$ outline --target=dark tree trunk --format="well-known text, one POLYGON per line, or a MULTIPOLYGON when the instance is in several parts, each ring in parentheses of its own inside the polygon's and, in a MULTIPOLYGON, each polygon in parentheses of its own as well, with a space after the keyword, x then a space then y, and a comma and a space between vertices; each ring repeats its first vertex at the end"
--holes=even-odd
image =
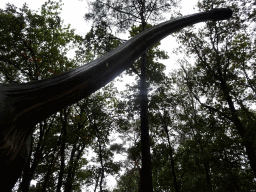
POLYGON ((83 143, 80 147, 75 144, 73 146, 71 153, 70 161, 68 171, 67 179, 65 187, 65 192, 69 192, 73 191, 73 188, 75 176, 78 164, 79 161, 82 156, 82 153, 86 145, 86 143, 83 143))
POLYGON ((169 153, 171 161, 171 166, 173 178, 173 182, 174 186, 176 192, 179 192, 179 187, 176 174, 175 168, 175 164, 173 156, 173 151, 170 140, 169 133, 166 123, 164 121, 164 127, 166 134, 169 147, 170 153, 169 153))
POLYGON ((50 165, 49 164, 48 169, 44 178, 43 187, 42 188, 42 192, 45 192, 46 191, 49 179, 52 172, 52 168, 54 165, 53 166, 54 162, 53 164, 55 157, 53 154, 52 159, 50 165))
MULTIPOLYGON (((31 183, 31 178, 29 177, 30 175, 30 158, 29 159, 27 163, 26 163, 23 171, 23 175, 22 182, 19 187, 19 190, 17 191, 27 192, 29 191, 30 181, 31 183)), ((30 156, 28 156, 31 157, 31 153, 30 151, 30 156)))
MULTIPOLYGON (((44 146, 42 143, 43 138, 47 133, 51 129, 47 128, 49 129, 46 131, 45 132, 47 125, 48 124, 50 128, 52 123, 46 123, 46 119, 43 124, 42 121, 39 126, 40 134, 38 143, 35 151, 33 160, 32 164, 30 163, 27 163, 31 165, 26 165, 25 166, 25 170, 24 168, 22 183, 21 183, 19 188, 18 191, 27 192, 29 191, 29 189, 31 181, 32 180, 36 169, 40 161, 42 161, 42 153, 44 146)), ((32 151, 31 150, 29 157, 31 157, 31 155, 32 151)), ((31 160, 27 161, 29 162, 31 160)))
MULTIPOLYGON (((207 159, 204 158, 203 163, 202 163, 204 167, 205 173, 206 182, 207 188, 207 192, 212 192, 212 184, 210 172, 210 168, 209 164, 208 157, 206 157, 207 159)), ((204 149, 201 138, 202 138, 201 134, 200 137, 195 137, 195 134, 194 136, 196 140, 199 145, 200 149, 200 154, 203 155, 205 154, 204 149)), ((195 118, 196 120, 196 117, 195 118)))
POLYGON ((74 158, 76 150, 76 148, 75 144, 74 144, 72 149, 70 158, 68 172, 67 179, 65 187, 65 192, 71 192, 72 190, 73 185, 74 173, 74 158))
MULTIPOLYGON (((231 110, 232 117, 231 117, 233 122, 239 133, 242 139, 242 141, 245 147, 247 153, 251 168, 254 174, 255 179, 256 177, 256 158, 255 149, 253 146, 253 144, 250 139, 245 139, 247 138, 247 134, 245 129, 242 123, 238 117, 237 113, 235 109, 234 104, 230 95, 227 92, 226 97, 226 99, 229 106, 230 112, 231 110)), ((225 93, 226 92, 228 89, 225 89, 225 93)))
POLYGON ((231 120, 235 126, 239 133, 242 139, 242 143, 244 144, 251 168, 254 174, 255 179, 256 177, 256 150, 253 146, 252 139, 247 139, 254 137, 245 132, 247 131, 246 130, 243 124, 239 118, 236 110, 235 107, 234 103, 230 94, 230 88, 223 76, 221 72, 221 68, 222 67, 218 66, 218 72, 220 82, 221 80, 220 87, 220 88, 225 98, 227 103, 228 103, 229 109, 231 113, 231 120))
POLYGON ((210 192, 212 192, 212 185, 210 172, 209 163, 205 163, 203 164, 204 166, 206 176, 207 188, 207 190, 210 192))
POLYGON ((60 192, 61 192, 62 182, 63 184, 63 178, 65 166, 65 149, 66 145, 67 129, 67 113, 70 113, 65 110, 67 109, 63 109, 63 114, 62 112, 60 113, 61 117, 62 127, 61 144, 60 152, 61 160, 60 170, 58 178, 57 190, 55 191, 60 192))
POLYGON ((98 187, 99 180, 100 176, 98 174, 97 176, 95 184, 94 191, 95 192, 96 192, 98 187))
POLYGON ((151 161, 150 148, 149 134, 148 113, 148 100, 147 96, 146 79, 146 54, 143 54, 141 58, 141 86, 140 90, 141 104, 141 145, 142 159, 141 180, 141 191, 144 192, 153 192, 152 179, 151 161))
MULTIPOLYGON (((141 110, 140 114, 141 122, 141 143, 142 161, 142 165, 140 177, 141 179, 141 183, 139 191, 144 192, 153 192, 152 177, 151 159, 150 150, 149 126, 148 117, 148 100, 147 95, 146 74, 146 65, 147 67, 146 60, 147 56, 144 52, 141 57, 141 71, 140 82, 140 98, 141 96, 140 106, 141 110)), ((145 1, 142 1, 141 12, 140 12, 142 24, 142 31, 146 30, 146 23, 144 15, 145 13, 145 1)))
POLYGON ((172 147, 168 147, 170 148, 170 154, 171 164, 173 179, 174 187, 176 192, 179 192, 179 188, 178 184, 177 179, 175 168, 175 164, 173 156, 173 151, 172 147))
MULTIPOLYGON (((141 183, 139 191, 144 192, 153 192, 152 177, 151 159, 150 150, 150 145, 148 115, 148 100, 147 95, 146 74, 146 57, 147 59, 146 53, 143 53, 141 57, 141 61, 140 92, 140 98, 141 96, 140 104, 141 112, 140 110, 141 126, 141 142, 142 162, 142 166, 141 170, 140 179, 141 183)), ((146 21, 144 15, 146 10, 145 9, 145 1, 143 0, 139 3, 141 4, 141 8, 140 13, 142 25, 142 30, 143 32, 146 28, 146 21)))
POLYGON ((42 192, 45 192, 47 188, 48 183, 50 176, 52 173, 52 169, 54 165, 55 158, 56 158, 55 154, 59 145, 60 145, 61 140, 60 136, 56 146, 55 147, 53 151, 53 154, 51 159, 50 164, 48 167, 48 169, 44 178, 43 186, 42 188, 42 192))
POLYGON ((101 166, 100 173, 100 184, 99 182, 100 192, 104 191, 103 190, 102 188, 103 182, 105 169, 104 171, 104 165, 102 151, 102 147, 101 140, 99 132, 97 125, 95 125, 96 131, 96 135, 98 140, 99 154, 100 162, 101 166))

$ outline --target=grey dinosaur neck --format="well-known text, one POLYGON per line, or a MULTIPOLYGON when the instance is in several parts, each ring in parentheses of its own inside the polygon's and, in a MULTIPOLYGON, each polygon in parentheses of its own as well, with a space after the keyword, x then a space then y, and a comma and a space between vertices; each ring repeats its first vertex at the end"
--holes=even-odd
POLYGON ((2 85, 0 89, 3 94, 11 99, 9 101, 16 106, 16 112, 17 117, 20 117, 26 113, 32 114, 40 118, 44 118, 66 106, 74 103, 89 95, 107 84, 126 69, 144 52, 165 37, 172 33, 192 24, 209 20, 220 20, 228 18, 233 12, 229 9, 217 9, 212 11, 200 13, 183 17, 162 23, 151 28, 143 32, 121 45, 111 52, 87 64, 63 74, 47 79, 31 83, 8 85, 2 85), (39 114, 45 114, 40 116, 39 114))

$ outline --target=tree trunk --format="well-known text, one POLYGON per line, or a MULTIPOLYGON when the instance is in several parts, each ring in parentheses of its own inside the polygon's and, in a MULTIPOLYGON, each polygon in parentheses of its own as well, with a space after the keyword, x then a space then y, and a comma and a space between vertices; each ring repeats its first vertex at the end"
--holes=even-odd
MULTIPOLYGON (((142 159, 141 180, 141 185, 139 191, 144 192, 153 192, 152 177, 151 160, 150 149, 150 145, 148 115, 148 100, 147 96, 146 75, 146 57, 147 59, 146 53, 143 53, 141 57, 141 74, 140 81, 141 79, 140 86, 140 95, 141 99, 140 104, 141 110, 140 114, 141 122, 141 145, 142 159)), ((144 15, 145 11, 145 1, 141 2, 142 6, 140 14, 141 15, 142 27, 143 32, 146 28, 146 23, 144 15)))
POLYGON ((44 178, 43 187, 42 188, 42 192, 45 192, 47 188, 48 183, 50 176, 52 173, 52 167, 54 166, 55 154, 54 156, 53 154, 52 159, 49 166, 48 165, 48 169, 44 178))
MULTIPOLYGON (((254 149, 253 144, 249 139, 245 139, 247 138, 246 133, 246 131, 242 123, 239 118, 238 119, 237 113, 235 109, 234 104, 230 95, 229 96, 229 93, 225 94, 228 105, 232 115, 232 120, 240 135, 242 139, 243 144, 244 144, 246 149, 246 153, 247 153, 251 168, 254 174, 255 179, 256 177, 256 160, 255 147, 254 149)), ((225 93, 228 89, 226 88, 222 91, 225 93)))
POLYGON ((96 135, 98 142, 99 152, 98 156, 99 155, 100 162, 101 168, 98 170, 100 170, 99 173, 99 180, 100 180, 99 182, 100 192, 104 191, 103 190, 103 186, 102 188, 104 178, 105 168, 104 170, 103 154, 101 139, 101 138, 98 127, 95 123, 94 126, 96 131, 96 135))
POLYGON ((47 188, 48 182, 49 179, 51 174, 52 174, 52 169, 54 165, 54 163, 56 156, 55 157, 56 152, 61 140, 59 136, 58 142, 57 140, 57 145, 55 147, 53 151, 52 160, 51 158, 50 165, 49 164, 48 169, 44 178, 43 186, 42 188, 42 192, 45 192, 47 188))
POLYGON ((203 164, 204 166, 206 176, 207 188, 207 190, 210 192, 212 192, 212 190, 211 177, 210 172, 209 163, 205 163, 203 164))
POLYGON ((169 153, 171 161, 171 166, 173 178, 173 182, 174 186, 176 192, 179 192, 179 188, 175 169, 173 154, 173 151, 170 140, 168 129, 166 124, 165 123, 164 121, 164 127, 166 134, 169 147, 170 153, 169 153))
POLYGON ((65 166, 65 150, 66 144, 67 128, 67 113, 66 109, 62 109, 64 110, 60 113, 61 117, 62 127, 61 146, 60 151, 61 161, 60 170, 58 178, 57 190, 55 191, 60 192, 61 192, 62 182, 63 184, 63 178, 65 166), (63 119, 64 117, 64 121, 63 119))
MULTIPOLYGON (((23 171, 23 175, 22 182, 19 187, 18 191, 27 192, 29 191, 30 181, 31 183, 31 178, 29 177, 30 173, 30 158, 29 158, 27 163, 26 163, 24 168, 23 171)), ((30 151, 30 156, 28 157, 31 157, 31 153, 30 151)))
POLYGON ((150 148, 149 135, 148 114, 148 100, 147 96, 146 79, 146 54, 143 54, 141 60, 141 86, 140 90, 141 104, 141 144, 142 159, 141 180, 141 191, 153 192, 152 179, 151 161, 150 148))
POLYGON ((74 160, 76 149, 76 145, 74 144, 71 152, 69 164, 68 172, 65 188, 65 192, 70 192, 72 191, 74 176, 74 160))

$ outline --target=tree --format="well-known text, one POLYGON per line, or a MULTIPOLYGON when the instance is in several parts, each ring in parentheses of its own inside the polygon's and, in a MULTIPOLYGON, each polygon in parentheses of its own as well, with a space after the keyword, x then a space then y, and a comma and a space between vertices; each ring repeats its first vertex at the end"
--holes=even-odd
POLYGON ((249 35, 249 26, 254 17, 251 13, 253 12, 253 8, 250 9, 250 2, 243 1, 226 3, 215 1, 202 1, 199 5, 200 10, 210 9, 212 7, 227 6, 227 3, 234 10, 236 10, 236 14, 227 22, 208 22, 205 28, 198 33, 194 33, 192 29, 183 31, 178 37, 184 48, 184 52, 195 55, 196 59, 195 66, 183 69, 186 76, 187 85, 191 93, 198 102, 210 112, 215 112, 221 120, 223 118, 232 125, 230 132, 231 135, 239 135, 241 139, 241 144, 245 147, 250 165, 255 177, 256 177, 256 159, 255 142, 254 138, 256 133, 252 127, 255 127, 255 112, 251 105, 256 100, 251 96, 255 93, 254 90, 255 66, 253 60, 255 53, 255 42, 250 40, 255 37, 249 35), (242 3, 246 9, 239 10, 238 3, 242 3))
POLYGON ((187 83, 186 75, 182 69, 176 71, 169 75, 170 76, 155 92, 150 102, 150 119, 153 138, 152 139, 152 162, 154 191, 189 191, 249 191, 254 189, 253 175, 248 167, 248 162, 244 153, 244 147, 240 144, 241 140, 239 136, 234 134, 230 135, 230 130, 232 130, 232 126, 229 121, 218 116, 216 112, 207 110, 202 106, 198 102, 190 92, 187 83), (169 140, 166 136, 166 126, 169 134, 169 140), (232 180, 237 182, 228 182, 232 180))
POLYGON ((241 138, 236 134, 230 134, 232 131, 232 124, 226 119, 218 115, 217 111, 209 111, 196 100, 187 85, 187 77, 182 68, 176 77, 178 79, 175 81, 183 91, 182 98, 177 102, 181 104, 178 108, 178 122, 180 122, 176 130, 179 134, 181 138, 180 146, 177 153, 183 154, 180 157, 181 169, 180 171, 184 173, 182 180, 182 190, 187 191, 195 186, 195 190, 204 191, 206 190, 211 191, 249 191, 254 188, 253 175, 249 168, 249 164, 244 153, 244 148, 241 144, 241 138), (228 182, 231 180, 237 182, 228 182))
MULTIPOLYGON (((59 14, 61 4, 49 1, 42 6, 40 13, 29 10, 25 4, 20 10, 13 5, 7 4, 6 10, 1 10, 1 20, 3 24, 1 27, 1 54, 0 58, 1 64, 1 79, 3 83, 15 83, 40 80, 69 70, 76 66, 81 65, 77 61, 69 59, 66 55, 69 50, 73 48, 75 44, 81 42, 82 38, 74 34, 74 30, 70 30, 69 26, 64 28, 59 14)), ((92 136, 87 139, 89 133, 83 130, 84 124, 81 120, 83 118, 83 112, 79 112, 79 105, 74 107, 69 107, 56 114, 37 125, 33 137, 33 144, 30 158, 23 172, 23 176, 19 188, 20 191, 28 191, 32 179, 39 175, 36 188, 38 187, 44 191, 47 189, 53 189, 58 191, 65 186, 66 190, 70 190, 71 186, 80 186, 86 182, 85 175, 89 176, 87 171, 78 171, 81 166, 86 164, 85 160, 81 158, 84 152, 84 148, 91 142, 92 136), (70 152, 69 167, 66 163, 70 152), (72 132, 80 132, 79 136, 72 132), (79 123, 75 117, 79 116, 79 123), (74 123, 70 127, 70 121, 74 123), (71 133, 72 137, 66 136, 71 133), (52 174, 57 172, 56 177, 52 174), (75 144, 74 141, 80 141, 75 144), (59 167, 60 171, 55 168, 59 167), (79 180, 83 177, 83 181, 79 180), (68 148, 73 150, 66 150, 68 148)))
MULTIPOLYGON (((59 14, 60 4, 49 1, 43 5, 40 13, 29 10, 26 4, 20 9, 8 3, 5 10, 1 10, 1 53, 0 57, 1 67, 0 71, 2 83, 16 83, 40 80, 40 79, 55 75, 65 71, 67 71, 74 67, 73 63, 66 55, 73 45, 81 39, 80 37, 74 35, 74 30, 70 30, 69 26, 65 29, 61 26, 61 21, 59 14)), ((29 186, 38 165, 42 161, 44 157, 42 153, 45 147, 43 139, 52 128, 57 125, 52 121, 56 120, 55 115, 53 117, 39 124, 34 138, 36 142, 35 151, 32 152, 32 157, 26 166, 26 169, 24 170, 23 179, 19 188, 24 191, 28 191, 29 186)))
POLYGON ((85 114, 88 118, 90 124, 89 128, 91 129, 95 136, 94 142, 90 145, 92 149, 96 155, 96 157, 92 159, 94 166, 92 167, 94 174, 94 191, 98 191, 96 190, 102 191, 106 188, 106 184, 105 180, 107 175, 114 175, 118 173, 120 166, 119 162, 114 162, 114 154, 112 148, 107 146, 110 145, 110 135, 115 131, 116 127, 114 119, 114 108, 113 104, 115 103, 116 97, 117 92, 113 86, 113 83, 109 86, 105 87, 102 91, 95 93, 94 97, 89 97, 85 103, 86 107, 85 114))
MULTIPOLYGON (((81 185, 89 186, 94 185, 94 191, 98 188, 102 191, 105 190, 104 180, 107 174, 116 174, 119 170, 119 164, 115 165, 112 161, 113 157, 113 151, 123 151, 122 146, 112 145, 108 148, 110 131, 118 127, 119 130, 128 129, 131 124, 134 130, 140 124, 139 119, 128 111, 128 113, 121 112, 125 107, 126 101, 119 102, 116 98, 116 94, 111 85, 92 96, 72 106, 67 107, 63 109, 50 118, 39 124, 36 128, 34 134, 34 151, 30 157, 30 161, 26 166, 24 173, 20 190, 29 191, 29 184, 34 174, 36 181, 36 186, 31 187, 31 190, 46 191, 81 191, 81 185), (88 159, 83 157, 84 149, 90 147, 95 151, 96 155, 95 161, 100 162, 95 166, 88 166, 88 159), (124 117, 116 119, 124 114, 131 119, 125 121, 124 117), (113 111, 118 111, 119 115, 113 115, 113 111)), ((40 63, 44 60, 36 59, 39 53, 43 53, 41 49, 50 42, 44 40, 56 41, 56 44, 63 45, 68 41, 81 43, 81 37, 74 35, 72 31, 65 31, 59 39, 56 35, 59 31, 63 32, 62 27, 58 25, 54 30, 49 32, 50 37, 46 36, 41 36, 41 23, 37 23, 37 17, 44 21, 44 17, 31 14, 36 17, 31 22, 33 26, 28 32, 24 29, 14 33, 18 38, 13 38, 19 42, 15 41, 8 45, 9 41, 5 39, 6 47, 14 44, 13 49, 19 47, 20 37, 29 35, 36 43, 31 42, 28 53, 37 53, 28 58, 32 64, 38 60, 40 63), (37 40, 37 36, 42 38, 43 42, 37 40), (70 35, 70 39, 66 39, 66 34, 70 35)), ((169 128, 170 124, 168 110, 165 110, 164 106, 170 101, 164 103, 159 113, 165 112, 158 116, 158 122, 150 121, 150 126, 155 129, 151 132, 153 137, 168 140, 165 145, 161 145, 155 140, 150 140, 151 148, 168 153, 156 165, 163 163, 167 158, 171 158, 171 163, 167 164, 166 168, 171 168, 173 174, 168 174, 168 169, 163 168, 162 175, 173 176, 174 185, 176 190, 180 190, 177 181, 180 167, 176 157, 177 153, 170 140, 171 133, 169 128), (157 131, 160 126, 162 131, 157 131)), ((148 68, 153 67, 148 72, 148 77, 147 81, 150 92, 150 103, 154 90, 161 91, 162 84, 159 86, 157 82, 164 80, 168 82, 165 77, 153 75, 154 74, 162 74, 163 66, 153 59, 156 54, 159 57, 165 57, 165 54, 155 47, 148 52, 148 68), (154 70, 156 65, 159 70, 157 73, 154 70), (155 85, 149 85, 149 81, 153 81, 155 85)), ((14 65, 14 71, 3 70, 5 75, 11 77, 8 81, 12 82, 13 74, 19 74, 17 81, 34 79, 33 72, 38 70, 33 67, 14 65)), ((129 158, 134 166, 132 172, 135 170, 135 177, 140 178, 140 156, 139 149, 141 144, 138 138, 134 146, 128 149, 129 158)), ((68 64, 70 60, 60 50, 56 49, 55 58, 49 58, 55 61, 54 66, 56 74, 66 70, 67 66, 59 60, 65 58, 68 64)), ((53 18, 58 22, 59 18, 49 10, 58 9, 58 5, 49 2, 50 6, 42 10, 48 19, 48 14, 55 16, 49 20, 51 27, 53 18)), ((134 87, 129 88, 136 97, 128 101, 135 104, 128 109, 137 107, 139 91, 134 91, 139 82, 137 81, 134 87)), ((5 54, 3 48, 2 57, 7 59, 20 60, 18 56, 8 54, 13 52, 10 50, 5 54)), ((79 53, 76 58, 82 58, 82 61, 92 59, 92 55, 89 49, 84 57, 79 53)), ((128 180, 130 189, 134 189, 136 184, 141 184, 130 177, 128 180)), ((155 102, 155 108, 152 108, 150 116, 152 118, 156 114, 158 102, 155 102)), ((109 43, 109 48, 120 42, 115 39, 113 42, 109 43)), ((136 33, 141 27, 132 27, 132 33, 136 33)), ((97 36, 105 33, 104 27, 103 30, 96 31, 97 36)), ((75 65, 79 65, 79 60, 74 60, 71 68, 75 65)), ((165 99, 162 96, 153 98, 160 101, 165 99)), ((140 68, 135 66, 133 70, 138 72, 140 68)), ((9 60, 3 60, 3 64, 8 64, 9 60)), ((121 181, 127 182, 125 175, 121 181)), ((108 63, 104 63, 104 67, 108 67, 108 63)), ((140 60, 136 64, 141 65, 140 60)), ((139 135, 135 133, 135 139, 139 135)), ((97 26, 97 30, 102 28, 97 26)), ((95 31, 91 31, 90 36, 95 31)), ((10 32, 10 37, 14 34, 10 32)), ((156 151, 155 155, 160 155, 156 151)), ((212 14, 212 11, 206 14, 212 14)), ((151 104, 154 105, 154 99, 151 104)), ((11 18, 16 21, 15 17, 11 18)), ((4 75, 2 80, 5 81, 4 75)), ((166 186, 171 185, 169 182, 166 186)), ((158 181, 157 177, 154 181, 158 181)), ((149 184, 150 191, 152 189, 149 184)), ((109 35, 110 38, 114 36, 109 35)))
POLYGON ((41 14, 29 10, 26 4, 19 10, 13 5, 7 4, 6 10, 1 10, 1 18, 2 22, 1 33, 1 43, 2 41, 1 50, 1 64, 2 82, 16 82, 14 83, 33 81, 48 77, 55 74, 59 74, 60 70, 64 71, 72 69, 71 63, 65 55, 71 47, 65 46, 70 42, 76 42, 79 37, 74 35, 74 30, 66 29, 61 28, 61 21, 57 11, 57 9, 61 6, 57 3, 50 2, 43 5, 42 8, 41 14), (52 63, 52 66, 49 66, 48 63, 52 63), (67 37, 64 40, 63 36, 67 37), (57 68, 58 65, 62 67, 57 68), (52 8, 48 8, 52 5, 52 8), (61 47, 58 50, 57 47, 61 47))
MULTIPOLYGON (((85 15, 85 18, 94 20, 94 22, 99 23, 103 20, 109 27, 118 26, 117 31, 125 31, 129 27, 137 22, 141 24, 141 31, 146 30, 147 22, 154 17, 153 21, 158 21, 161 17, 161 13, 169 10, 175 3, 174 1, 147 1, 143 0, 141 1, 124 1, 126 2, 114 1, 111 2, 107 1, 96 1, 91 3, 92 7, 92 12, 85 15)), ((146 53, 141 56, 141 64, 140 68, 141 72, 140 77, 140 101, 141 133, 141 146, 142 158, 141 181, 141 190, 149 191, 153 191, 152 183, 151 162, 149 136, 148 113, 148 100, 147 95, 146 74, 146 70, 147 66, 146 61, 146 53)))

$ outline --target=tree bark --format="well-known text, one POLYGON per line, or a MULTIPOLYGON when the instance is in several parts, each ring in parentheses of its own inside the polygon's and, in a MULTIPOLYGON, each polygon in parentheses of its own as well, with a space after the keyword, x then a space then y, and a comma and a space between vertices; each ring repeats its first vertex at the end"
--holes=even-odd
POLYGON ((149 135, 148 113, 148 100, 147 96, 146 79, 146 54, 143 54, 141 60, 141 86, 140 90, 141 104, 141 144, 142 159, 141 180, 141 191, 153 192, 152 179, 151 161, 149 135))
POLYGON ((68 172, 65 188, 65 192, 70 192, 72 191, 74 176, 74 161, 76 149, 76 145, 74 144, 71 152, 69 164, 68 172))
POLYGON ((29 191, 30 181, 31 183, 31 178, 29 177, 30 175, 30 169, 31 151, 30 154, 28 161, 25 165, 24 170, 23 168, 23 173, 22 182, 19 187, 18 191, 27 192, 29 191))
POLYGON ((60 151, 61 161, 60 170, 58 178, 57 190, 55 191, 60 192, 61 192, 62 182, 63 184, 63 178, 65 166, 65 149, 66 145, 67 129, 67 113, 70 113, 65 110, 67 109, 62 109, 64 110, 60 113, 61 117, 62 127, 61 146, 60 151))
POLYGON ((247 138, 247 134, 245 128, 242 123, 238 117, 234 104, 230 95, 227 93, 225 92, 228 90, 227 87, 223 86, 223 91, 226 97, 226 100, 228 104, 232 116, 232 120, 240 135, 242 139, 243 144, 244 144, 251 168, 254 174, 255 179, 256 177, 256 159, 255 148, 253 147, 253 143, 247 138))
MULTIPOLYGON (((146 57, 147 59, 146 53, 143 53, 141 57, 141 72, 140 81, 141 79, 140 86, 140 95, 141 99, 140 104, 141 110, 140 114, 141 122, 141 143, 142 161, 141 176, 140 174, 141 179, 141 183, 139 191, 144 192, 153 192, 152 177, 151 159, 150 148, 149 128, 148 117, 148 100, 147 95, 146 74, 146 57)), ((143 32, 146 28, 146 23, 144 15, 145 11, 145 1, 141 1, 142 6, 141 11, 140 16, 141 14, 142 28, 143 32)))
POLYGON ((100 162, 101 166, 100 171, 100 183, 99 181, 100 192, 104 191, 103 190, 103 186, 102 188, 103 182, 105 169, 104 168, 103 156, 102 153, 103 153, 102 149, 102 145, 99 131, 98 127, 95 123, 94 125, 95 125, 97 140, 98 140, 99 154, 100 162))
POLYGON ((148 100, 147 96, 146 79, 146 54, 143 54, 141 60, 141 89, 140 93, 141 101, 141 145, 142 159, 141 180, 141 191, 144 192, 153 192, 152 179, 151 161, 150 148, 149 135, 148 114, 148 100))
POLYGON ((173 182, 174 186, 176 192, 179 192, 179 188, 176 174, 175 169, 173 154, 173 151, 170 140, 169 133, 166 123, 164 121, 164 129, 166 133, 168 143, 169 147, 170 153, 169 153, 171 161, 171 166, 173 178, 173 182))

